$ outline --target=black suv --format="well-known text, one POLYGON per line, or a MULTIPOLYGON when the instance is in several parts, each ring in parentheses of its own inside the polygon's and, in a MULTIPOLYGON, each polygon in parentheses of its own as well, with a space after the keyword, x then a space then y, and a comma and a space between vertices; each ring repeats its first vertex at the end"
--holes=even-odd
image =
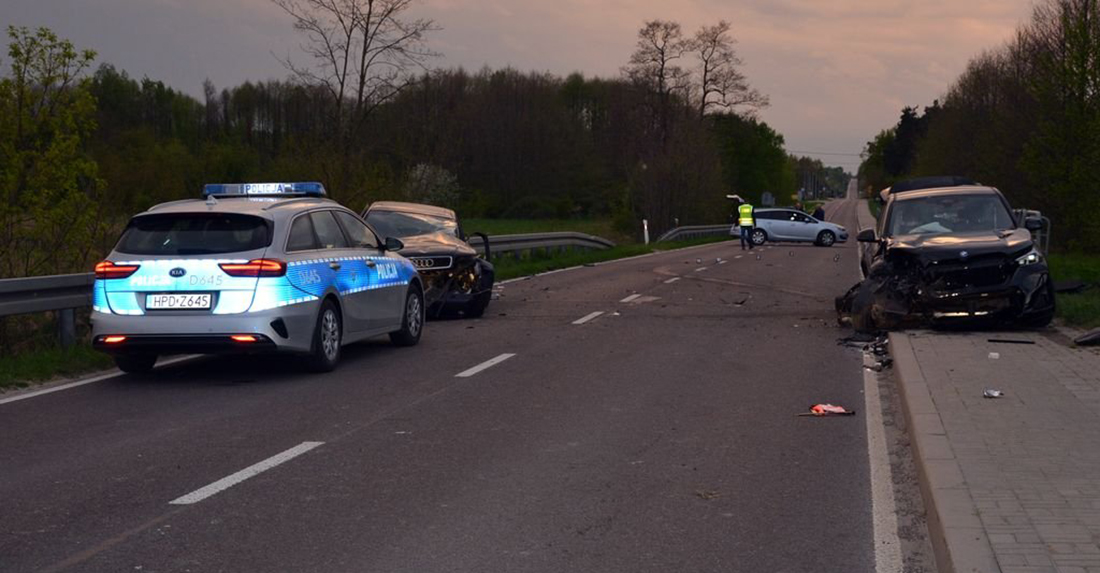
MULTIPOLYGON (((362 216, 382 236, 400 238, 404 245, 401 254, 412 262, 423 279, 426 288, 425 297, 429 317, 436 318, 444 314, 460 314, 466 317, 481 317, 490 303, 495 276, 494 266, 470 246, 453 210, 430 205, 389 201, 371 203, 362 216)), ((475 232, 487 243, 487 237, 475 232)))
POLYGON ((973 184, 947 187, 913 189, 890 193, 875 229, 862 230, 856 239, 864 244, 860 263, 866 278, 837 300, 837 309, 843 321, 846 316, 857 330, 866 331, 928 325, 939 326, 1046 326, 1052 320, 1055 309, 1054 290, 1044 256, 1037 248, 1030 231, 1038 231, 1043 223, 1037 219, 1026 219, 1020 229, 1007 200, 997 189, 973 184))

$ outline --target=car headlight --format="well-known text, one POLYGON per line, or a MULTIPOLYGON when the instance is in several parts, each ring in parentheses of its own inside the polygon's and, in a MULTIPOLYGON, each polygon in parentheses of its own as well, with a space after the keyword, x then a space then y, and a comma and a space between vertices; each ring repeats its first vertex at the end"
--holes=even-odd
POLYGON ((1017 264, 1021 266, 1026 266, 1043 262, 1043 256, 1038 250, 1034 249, 1016 260, 1017 264))

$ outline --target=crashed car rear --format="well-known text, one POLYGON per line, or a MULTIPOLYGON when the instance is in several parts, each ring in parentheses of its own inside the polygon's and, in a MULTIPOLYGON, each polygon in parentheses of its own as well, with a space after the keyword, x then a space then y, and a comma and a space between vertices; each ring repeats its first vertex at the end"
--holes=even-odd
MULTIPOLYGON (((466 317, 481 317, 491 300, 495 274, 493 264, 478 255, 477 251, 469 245, 453 210, 430 205, 389 201, 372 203, 363 214, 364 219, 381 235, 400 238, 404 245, 402 255, 409 259, 417 269, 425 285, 425 302, 428 316, 434 318, 447 314, 460 314, 466 317)), ((487 244, 487 237, 481 235, 487 244)))
POLYGON ((857 238, 865 246, 860 262, 866 278, 836 300, 838 318, 861 331, 887 330, 919 326, 952 327, 1043 326, 1052 320, 1055 310, 1054 289, 1043 254, 1037 248, 1030 232, 1039 229, 1042 222, 1029 218, 1020 229, 1004 196, 992 187, 964 186, 914 190, 890 195, 876 228, 862 231, 857 238))

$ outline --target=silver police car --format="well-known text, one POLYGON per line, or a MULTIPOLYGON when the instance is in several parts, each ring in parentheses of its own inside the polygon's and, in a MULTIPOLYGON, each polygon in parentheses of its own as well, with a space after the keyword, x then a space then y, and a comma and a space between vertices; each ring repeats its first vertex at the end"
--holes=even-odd
POLYGON ((132 218, 111 254, 95 268, 92 323, 94 347, 112 355, 120 369, 127 372, 149 371, 162 354, 282 351, 307 355, 311 368, 320 371, 331 371, 339 361, 342 345, 385 334, 398 346, 414 345, 420 340, 425 314, 423 287, 414 265, 397 253, 404 245, 395 238, 382 239, 352 211, 327 198, 321 183, 207 184, 202 198, 160 204, 132 218))

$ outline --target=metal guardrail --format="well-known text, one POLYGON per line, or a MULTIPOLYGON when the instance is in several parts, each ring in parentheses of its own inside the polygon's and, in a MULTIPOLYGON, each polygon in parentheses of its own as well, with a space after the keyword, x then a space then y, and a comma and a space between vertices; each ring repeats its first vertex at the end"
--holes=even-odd
POLYGON ((706 237, 729 235, 732 225, 730 224, 718 225, 682 226, 669 230, 658 238, 657 242, 680 240, 687 240, 706 237))
MULTIPOLYGON (((595 249, 600 250, 612 248, 616 246, 614 242, 597 236, 574 232, 550 232, 544 233, 501 235, 489 236, 490 253, 495 258, 507 253, 518 258, 523 252, 543 250, 549 251, 575 248, 582 249, 595 249)), ((485 250, 484 240, 480 237, 470 237, 469 242, 479 252, 484 254, 485 250)))

